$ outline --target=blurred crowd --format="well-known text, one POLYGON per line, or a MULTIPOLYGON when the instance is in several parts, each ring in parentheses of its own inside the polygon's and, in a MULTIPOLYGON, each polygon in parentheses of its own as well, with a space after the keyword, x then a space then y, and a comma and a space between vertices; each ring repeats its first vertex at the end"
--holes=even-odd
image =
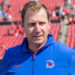
POLYGON ((8 0, 0 0, 0 22, 5 21, 12 21, 12 16, 10 12, 11 8, 11 6, 8 2, 8 0))
POLYGON ((16 26, 13 22, 12 22, 9 29, 7 30, 8 36, 11 35, 15 35, 16 36, 20 35, 24 35, 24 33, 20 22, 18 20, 17 24, 16 26))
POLYGON ((5 21, 12 21, 12 16, 10 10, 11 10, 11 6, 8 2, 8 0, 0 0, 0 22, 5 21))
POLYGON ((62 6, 56 5, 54 9, 51 10, 51 16, 54 17, 58 17, 58 19, 62 19, 60 20, 66 24, 68 24, 75 23, 75 5, 73 5, 71 4, 71 0, 65 0, 65 2, 64 6, 62 6))

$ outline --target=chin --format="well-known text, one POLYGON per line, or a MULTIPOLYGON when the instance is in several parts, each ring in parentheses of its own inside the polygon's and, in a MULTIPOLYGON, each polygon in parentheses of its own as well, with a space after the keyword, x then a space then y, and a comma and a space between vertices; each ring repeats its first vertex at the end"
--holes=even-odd
POLYGON ((33 43, 37 45, 41 45, 45 42, 43 41, 34 41, 33 43))

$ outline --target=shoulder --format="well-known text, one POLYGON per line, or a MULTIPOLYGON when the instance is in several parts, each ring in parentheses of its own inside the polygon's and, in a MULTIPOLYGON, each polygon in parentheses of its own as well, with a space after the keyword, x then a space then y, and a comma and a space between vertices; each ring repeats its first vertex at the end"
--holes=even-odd
POLYGON ((9 49, 5 51, 5 54, 12 54, 10 55, 17 53, 15 52, 19 52, 21 48, 21 45, 17 45, 17 46, 9 48, 7 48, 9 49))
POLYGON ((75 49, 72 49, 72 58, 70 70, 72 74, 73 75, 75 75, 75 49))
POLYGON ((10 62, 13 62, 14 60, 18 60, 18 57, 19 59, 22 55, 22 50, 24 46, 24 44, 26 40, 26 38, 24 38, 22 44, 16 46, 8 49, 9 50, 6 50, 3 58, 1 64, 6 64, 10 62))
POLYGON ((54 45, 56 49, 62 52, 69 53, 70 51, 70 54, 72 50, 73 49, 68 46, 62 43, 55 41, 54 45))
POLYGON ((9 68, 11 67, 13 61, 14 62, 17 58, 16 57, 18 56, 20 49, 21 45, 19 45, 14 47, 7 49, 9 50, 6 50, 2 60, 0 66, 0 75, 6 75, 6 73, 7 73, 9 68), (8 67, 8 65, 9 65, 9 66, 8 67))
POLYGON ((4 63, 8 62, 8 60, 13 58, 13 56, 18 54, 20 51, 21 45, 19 45, 14 47, 7 49, 9 50, 6 50, 2 60, 1 64, 6 64, 4 63))
POLYGON ((56 56, 57 56, 65 60, 67 60, 71 61, 72 57, 72 48, 71 48, 66 45, 56 41, 55 42, 53 45, 53 48, 55 52, 56 56))
POLYGON ((20 51, 21 47, 21 45, 17 45, 17 46, 9 48, 7 48, 9 49, 5 51, 5 55, 8 54, 9 55, 13 55, 20 51))

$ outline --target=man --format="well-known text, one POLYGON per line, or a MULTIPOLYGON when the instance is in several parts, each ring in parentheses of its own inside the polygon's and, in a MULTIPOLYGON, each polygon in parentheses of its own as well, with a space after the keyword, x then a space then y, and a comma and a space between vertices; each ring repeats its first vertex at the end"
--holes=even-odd
POLYGON ((60 43, 55 41, 50 33, 49 35, 48 32, 50 27, 49 18, 49 10, 42 4, 38 2, 32 1, 31 1, 27 3, 24 7, 22 11, 22 16, 21 14, 23 25, 23 29, 25 33, 27 38, 24 38, 24 39, 21 45, 19 45, 15 47, 11 48, 6 51, 1 64, 0 71, 0 75, 70 75, 70 67, 72 55, 71 50, 70 48, 60 43))

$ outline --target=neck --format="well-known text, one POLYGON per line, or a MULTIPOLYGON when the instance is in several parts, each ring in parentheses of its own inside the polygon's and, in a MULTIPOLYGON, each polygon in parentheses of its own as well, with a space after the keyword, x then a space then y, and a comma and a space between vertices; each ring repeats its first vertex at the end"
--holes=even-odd
POLYGON ((47 40, 42 43, 40 44, 35 44, 29 43, 29 49, 33 52, 37 53, 39 50, 40 49, 44 46, 47 41, 47 40))
POLYGON ((36 53, 39 49, 43 47, 44 46, 38 45, 29 45, 29 48, 31 51, 36 53))

